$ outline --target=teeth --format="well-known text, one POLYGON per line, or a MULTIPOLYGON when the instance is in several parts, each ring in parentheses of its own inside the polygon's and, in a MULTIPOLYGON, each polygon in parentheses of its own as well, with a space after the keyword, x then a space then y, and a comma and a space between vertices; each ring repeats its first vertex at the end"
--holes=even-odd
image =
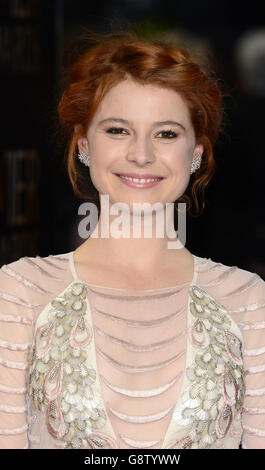
POLYGON ((160 178, 146 179, 141 179, 135 178, 119 175, 122 178, 124 178, 134 182, 140 183, 144 183, 154 181, 160 181, 160 178))

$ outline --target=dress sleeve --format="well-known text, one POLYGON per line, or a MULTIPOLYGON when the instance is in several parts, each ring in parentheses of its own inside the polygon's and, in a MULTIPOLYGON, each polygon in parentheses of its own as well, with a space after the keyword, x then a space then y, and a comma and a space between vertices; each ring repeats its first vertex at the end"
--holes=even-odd
MULTIPOLYGON (((19 273, 20 262, 19 261, 2 266, 0 270, 0 449, 18 448, 23 449, 28 448, 28 434, 27 399, 26 378, 28 367, 28 348, 31 341, 33 328, 33 307, 29 298, 26 282, 19 273)), ((27 281, 29 285, 31 281, 27 281)))
POLYGON ((245 390, 245 395, 242 420, 243 430, 243 434, 241 444, 243 449, 265 449, 265 282, 259 276, 259 280, 250 293, 248 303, 245 308, 244 315, 243 329, 244 337, 244 352, 245 390))

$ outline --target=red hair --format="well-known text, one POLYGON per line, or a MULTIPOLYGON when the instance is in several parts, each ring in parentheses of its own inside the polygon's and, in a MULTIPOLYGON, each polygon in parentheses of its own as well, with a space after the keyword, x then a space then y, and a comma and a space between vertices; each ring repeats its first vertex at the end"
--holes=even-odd
POLYGON ((155 84, 162 87, 172 89, 181 95, 188 107, 197 142, 204 146, 204 150, 201 167, 191 177, 191 198, 185 193, 177 202, 187 202, 189 212, 193 198, 198 215, 205 207, 205 189, 215 173, 215 163, 213 155, 213 147, 219 131, 222 119, 222 94, 217 82, 198 62, 187 49, 174 45, 155 40, 144 39, 131 32, 127 32, 116 35, 112 34, 96 36, 96 43, 86 49, 74 63, 70 69, 68 85, 62 94, 58 107, 59 119, 62 127, 68 135, 67 158, 67 168, 69 177, 76 195, 82 199, 87 199, 95 197, 88 188, 91 183, 88 169, 77 159, 77 141, 79 137, 86 135, 87 129, 99 105, 108 91, 114 86, 125 79, 130 78, 142 84, 155 84), (202 198, 201 208, 198 200, 199 193, 202 198))

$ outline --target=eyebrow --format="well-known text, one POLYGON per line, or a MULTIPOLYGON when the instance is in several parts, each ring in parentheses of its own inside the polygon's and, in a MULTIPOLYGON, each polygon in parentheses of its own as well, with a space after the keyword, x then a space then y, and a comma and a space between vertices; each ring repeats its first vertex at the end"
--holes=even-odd
MULTIPOLYGON (((166 120, 168 121, 160 121, 152 123, 156 126, 171 125, 176 125, 180 127, 185 131, 186 131, 186 129, 183 124, 180 123, 176 121, 170 120, 166 120)), ((119 122, 127 125, 131 125, 133 124, 129 121, 121 118, 109 117, 99 122, 99 125, 109 121, 119 122)))

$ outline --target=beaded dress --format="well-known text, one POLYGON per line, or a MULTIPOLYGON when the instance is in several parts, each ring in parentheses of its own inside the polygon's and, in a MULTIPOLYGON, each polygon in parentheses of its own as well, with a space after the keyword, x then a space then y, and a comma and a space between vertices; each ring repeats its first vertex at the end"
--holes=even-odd
POLYGON ((0 448, 64 449, 175 449, 252 448, 265 448, 265 282, 258 274, 194 255, 194 272, 192 282, 158 289, 142 290, 120 289, 92 284, 78 278, 72 252, 44 257, 25 257, 1 267, 0 274, 0 448))

